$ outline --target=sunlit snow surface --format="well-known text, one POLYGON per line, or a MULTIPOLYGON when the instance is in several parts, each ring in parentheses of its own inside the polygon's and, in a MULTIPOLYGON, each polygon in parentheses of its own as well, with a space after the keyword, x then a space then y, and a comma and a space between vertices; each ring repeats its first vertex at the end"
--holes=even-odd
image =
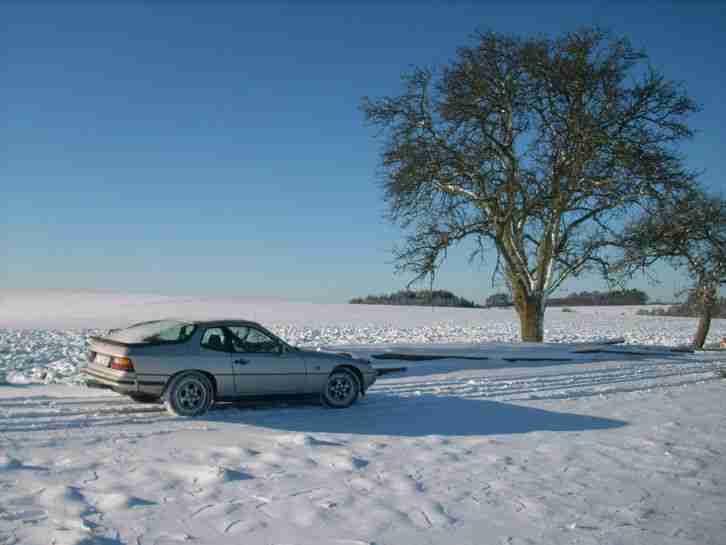
MULTIPOLYGON (((635 308, 548 310, 546 346, 519 344, 517 323, 512 311, 392 308, 310 304, 248 299, 226 300, 50 292, 0 295, 0 361, 11 384, 0 385, 0 545, 161 545, 184 544, 389 545, 533 544, 723 545, 726 532, 726 382, 715 372, 726 364, 726 352, 677 353, 667 347, 689 342, 696 321, 637 317, 635 308), (114 393, 61 382, 77 383, 87 335, 144 320, 166 317, 194 318, 207 316, 248 318, 262 322, 295 345, 347 351, 363 356, 397 353, 452 356, 434 361, 375 360, 378 367, 407 365, 407 373, 384 376, 354 407, 341 411, 324 409, 314 400, 220 404, 203 418, 171 418, 160 405, 135 403, 114 393), (601 340, 623 337, 627 345, 599 346, 602 352, 583 353, 601 340)), ((723 321, 716 320, 709 342, 726 334, 723 321)))

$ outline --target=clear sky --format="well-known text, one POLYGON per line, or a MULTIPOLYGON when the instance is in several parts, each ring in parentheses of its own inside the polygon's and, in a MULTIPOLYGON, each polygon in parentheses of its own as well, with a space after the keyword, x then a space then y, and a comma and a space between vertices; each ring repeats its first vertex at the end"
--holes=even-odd
MULTIPOLYGON (((382 218, 384 210, 376 175, 378 145, 358 109, 361 97, 397 93, 401 74, 413 65, 439 65, 451 59, 457 46, 467 44, 475 28, 512 32, 555 34, 596 23, 633 40, 669 78, 682 80, 704 110, 692 119, 699 136, 684 148, 692 167, 705 170, 703 182, 714 191, 726 190, 726 36, 726 10, 721 2, 487 2, 362 1, 294 2, 48 2, 0 0, 0 53, 2 116, 0 127, 0 260, 0 284, 10 288, 89 288, 187 294, 273 295, 303 300, 344 301, 350 297, 400 289, 409 279, 394 275, 390 252, 400 233, 382 218)), ((435 284, 479 301, 493 291, 488 265, 469 266, 465 249, 454 253, 435 284)), ((664 270, 659 287, 636 281, 654 295, 668 298, 687 281, 664 270)), ((565 291, 603 288, 596 278, 569 282, 565 291)))

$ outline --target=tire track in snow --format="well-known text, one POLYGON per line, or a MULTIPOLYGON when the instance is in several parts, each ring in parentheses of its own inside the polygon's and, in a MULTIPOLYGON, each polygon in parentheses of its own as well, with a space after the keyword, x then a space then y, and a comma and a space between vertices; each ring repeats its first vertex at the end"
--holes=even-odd
POLYGON ((532 374, 500 375, 500 368, 496 377, 481 376, 487 369, 474 373, 467 371, 462 378, 455 379, 447 378, 418 381, 398 378, 390 383, 382 379, 371 389, 371 393, 378 393, 393 396, 442 395, 470 398, 490 398, 508 400, 520 400, 563 399, 627 391, 636 391, 675 386, 715 379, 713 372, 717 366, 715 362, 698 360, 674 363, 654 362, 631 364, 618 363, 616 367, 605 367, 593 370, 589 368, 567 372, 543 373, 534 368, 532 374))
POLYGON ((463 379, 458 383, 450 383, 444 386, 434 383, 421 384, 416 382, 404 389, 378 389, 374 390, 398 395, 441 394, 445 393, 463 396, 493 397, 523 395, 539 392, 556 390, 561 391, 573 390, 579 388, 604 386, 634 382, 633 383, 693 375, 697 375, 706 377, 708 373, 701 370, 687 372, 657 373, 641 374, 635 377, 618 375, 609 377, 605 380, 601 380, 591 377, 573 377, 556 380, 539 380, 535 378, 531 380, 516 380, 508 381, 504 380, 494 384, 484 381, 473 384, 474 380, 470 379, 463 379))

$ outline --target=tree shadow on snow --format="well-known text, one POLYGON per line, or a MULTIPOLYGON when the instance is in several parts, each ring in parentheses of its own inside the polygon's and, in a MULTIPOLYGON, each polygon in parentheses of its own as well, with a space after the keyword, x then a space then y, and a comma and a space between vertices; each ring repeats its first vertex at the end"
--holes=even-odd
POLYGON ((378 380, 431 376, 466 370, 488 370, 521 368, 526 369, 534 369, 573 365, 586 369, 590 364, 614 362, 637 362, 641 364, 648 363, 648 359, 653 359, 654 364, 661 363, 665 360, 674 361, 687 360, 688 354, 672 352, 666 353, 653 353, 616 351, 599 351, 593 352, 563 354, 559 357, 551 356, 536 357, 531 355, 506 357, 494 357, 482 360, 459 358, 455 356, 439 357, 441 359, 416 361, 401 359, 387 358, 383 360, 372 360, 373 366, 377 368, 403 368, 407 370, 384 375, 378 380))
POLYGON ((280 407, 262 411, 258 410, 213 411, 203 419, 222 422, 235 422, 285 431, 311 433, 337 433, 415 437, 432 435, 453 436, 480 436, 548 431, 571 432, 619 428, 628 424, 624 421, 579 414, 558 412, 494 401, 445 396, 425 395, 403 398, 395 396, 372 394, 368 399, 345 410, 295 407, 280 407))

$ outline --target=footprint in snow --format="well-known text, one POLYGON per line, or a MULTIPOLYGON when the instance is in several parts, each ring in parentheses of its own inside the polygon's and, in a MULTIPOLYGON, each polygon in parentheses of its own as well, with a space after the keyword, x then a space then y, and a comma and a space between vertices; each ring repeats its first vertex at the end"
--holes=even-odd
POLYGON ((321 456, 321 462, 322 461, 336 470, 343 471, 354 471, 362 469, 369 465, 370 462, 366 459, 354 456, 342 455, 328 455, 326 456, 321 456))
POLYGON ((501 542, 502 545, 536 545, 539 543, 529 538, 516 537, 512 536, 508 536, 503 538, 501 542))
POLYGON ((344 443, 322 439, 317 438, 311 435, 305 435, 295 434, 295 435, 283 437, 279 442, 282 445, 288 446, 293 445, 297 446, 320 447, 343 447, 348 445, 344 443))
POLYGON ((2 455, 0 458, 0 470, 10 470, 19 469, 23 467, 23 463, 18 459, 2 455))

